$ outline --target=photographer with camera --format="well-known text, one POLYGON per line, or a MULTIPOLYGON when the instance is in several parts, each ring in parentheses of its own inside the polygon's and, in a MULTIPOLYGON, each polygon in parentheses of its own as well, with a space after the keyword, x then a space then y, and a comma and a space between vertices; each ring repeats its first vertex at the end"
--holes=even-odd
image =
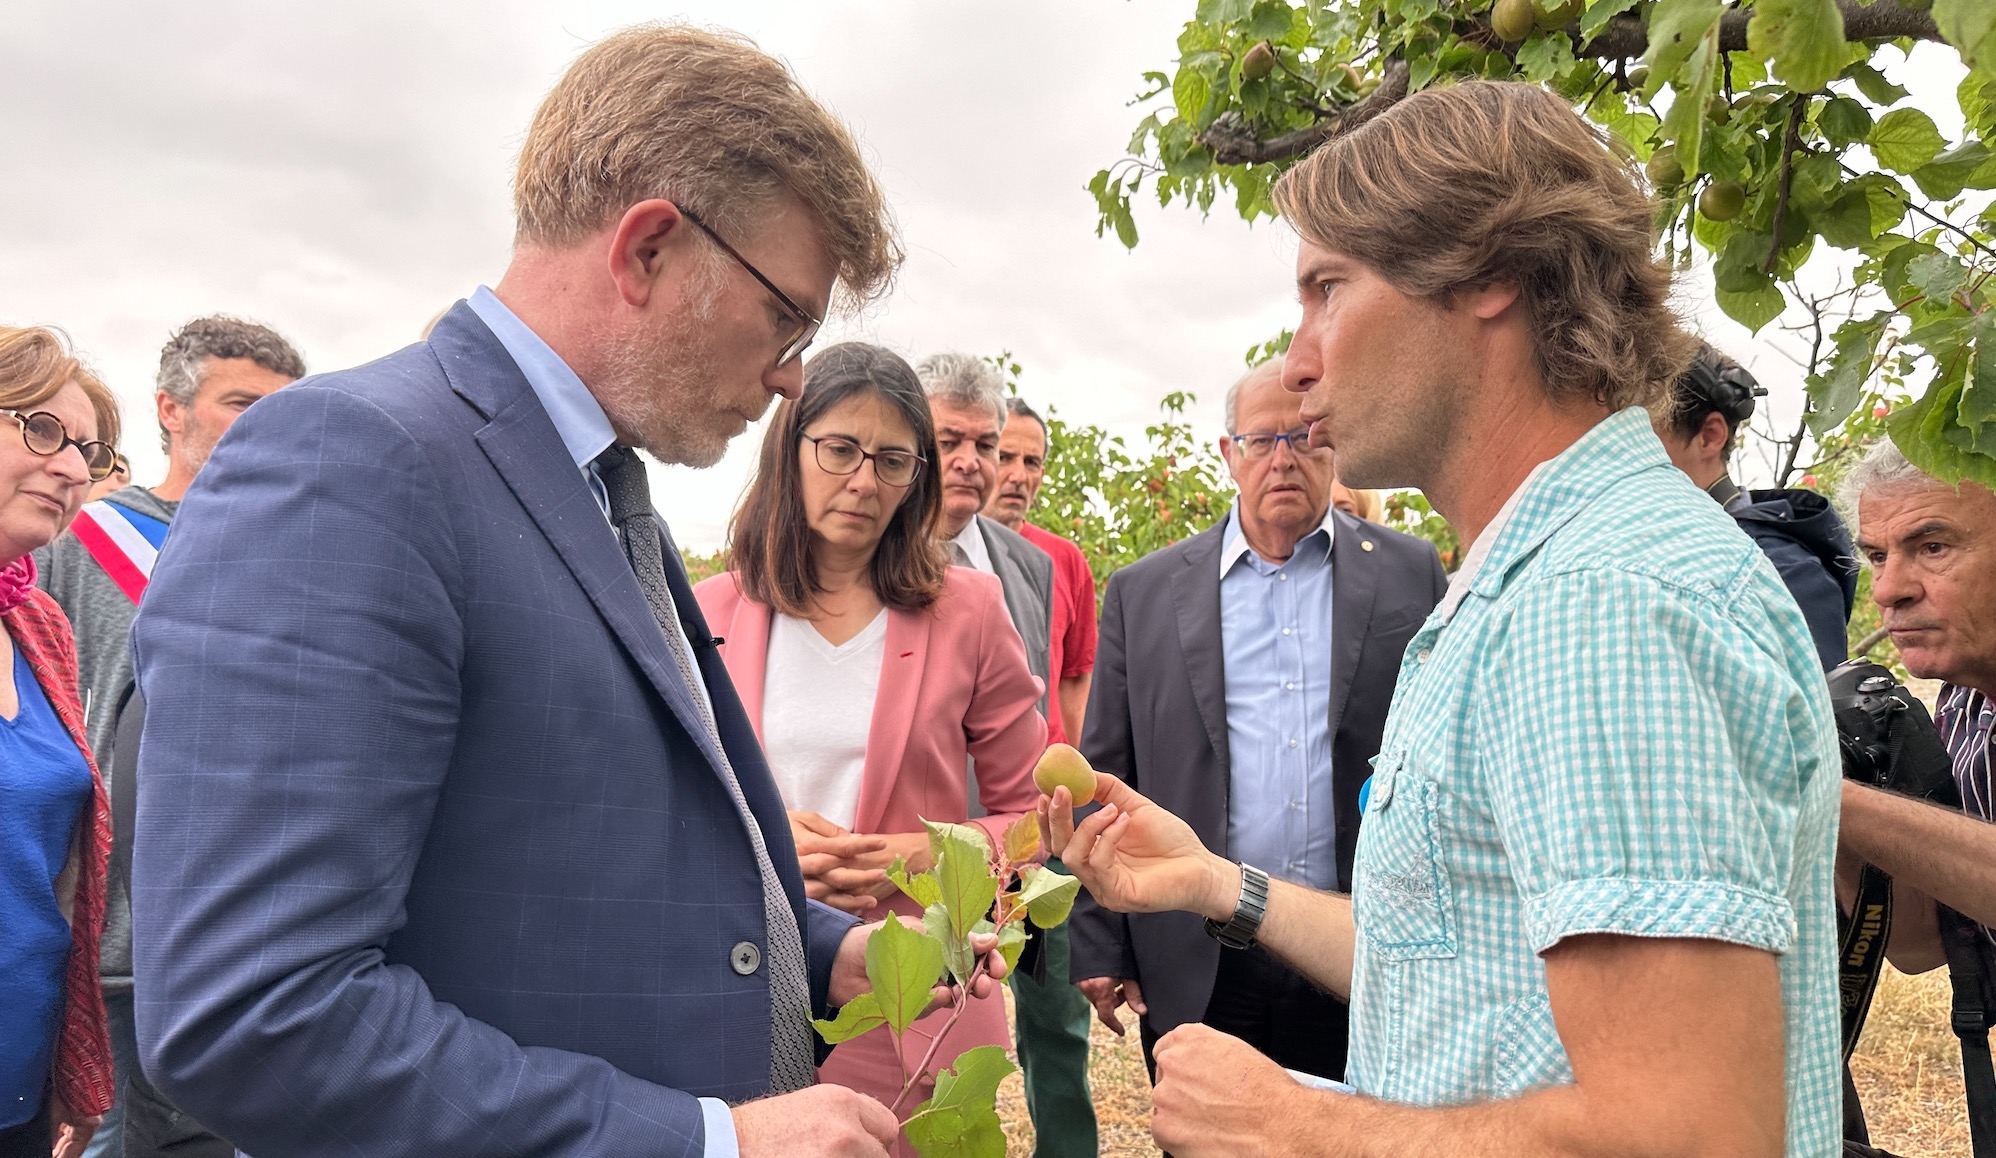
POLYGON ((1832 668, 1847 658, 1846 627, 1855 599, 1858 569, 1844 524, 1824 496, 1802 489, 1743 490, 1731 479, 1729 466, 1740 428, 1753 416, 1756 399, 1768 393, 1744 367, 1708 344, 1702 344, 1694 360, 1673 384, 1652 422, 1672 462, 1718 503, 1769 558, 1803 612, 1824 669, 1832 668))
POLYGON ((1955 991, 1954 1027, 1962 1042, 1971 1122, 1978 1158, 1996 1151, 1996 1077, 1992 1077, 1987 1040, 1992 941, 1988 926, 1996 923, 1996 795, 1991 790, 1992 694, 1996 694, 1996 494, 1978 483, 1945 484, 1911 464, 1889 439, 1874 445, 1842 485, 1843 506, 1855 514, 1859 556, 1873 569, 1872 597, 1909 673, 1943 681, 1933 730, 1924 726, 1924 711, 1875 666, 1872 677, 1844 690, 1858 663, 1830 675, 1847 752, 1840 838, 1840 893, 1853 913, 1860 951, 1888 924, 1887 958, 1903 972, 1918 973, 1949 964, 1955 991), (1882 909, 1856 873, 1864 865, 1866 878, 1891 877, 1882 909), (1867 707, 1875 724, 1868 743, 1863 715, 1867 707))

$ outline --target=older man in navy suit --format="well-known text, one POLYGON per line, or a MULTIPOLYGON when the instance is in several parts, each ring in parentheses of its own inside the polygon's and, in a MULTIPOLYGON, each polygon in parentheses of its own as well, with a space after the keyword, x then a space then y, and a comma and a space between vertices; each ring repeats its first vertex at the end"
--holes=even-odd
POLYGON ((247 1152, 262 1155, 885 1155, 898 1130, 885 1108, 846 1089, 814 1086, 810 1019, 863 990, 866 926, 806 900, 782 803, 690 591, 632 447, 669 462, 709 466, 775 396, 801 390, 801 360, 837 283, 858 300, 882 287, 900 257, 881 196, 846 129, 807 97, 783 67, 742 41, 681 27, 647 26, 616 34, 583 54, 539 110, 519 160, 516 254, 502 281, 449 310, 426 341, 358 369, 308 379, 239 422, 186 499, 134 633, 141 687, 152 709, 141 743, 136 853, 137 1018, 145 1070, 176 1102, 247 1152))

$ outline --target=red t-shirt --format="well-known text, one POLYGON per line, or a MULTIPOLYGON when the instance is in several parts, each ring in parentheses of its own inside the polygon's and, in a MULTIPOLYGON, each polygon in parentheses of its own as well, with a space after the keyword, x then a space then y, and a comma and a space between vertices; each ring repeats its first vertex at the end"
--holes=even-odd
POLYGON ((1054 594, 1050 629, 1049 672, 1056 686, 1048 689, 1049 743, 1072 743, 1060 719, 1058 681, 1092 672, 1097 646, 1097 612, 1095 583, 1083 553, 1074 542, 1024 522, 1019 531, 1029 541, 1048 553, 1054 564, 1054 594))

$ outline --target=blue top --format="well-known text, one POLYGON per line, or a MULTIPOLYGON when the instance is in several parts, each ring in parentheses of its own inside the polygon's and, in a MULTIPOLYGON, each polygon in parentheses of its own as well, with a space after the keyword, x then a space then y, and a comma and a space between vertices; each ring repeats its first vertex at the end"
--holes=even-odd
POLYGON ((1324 890, 1337 888, 1336 825, 1332 787, 1332 739, 1329 720, 1332 655, 1332 536, 1327 509, 1324 524, 1297 543, 1288 561, 1275 566, 1250 549, 1242 530, 1236 500, 1220 553, 1221 633, 1230 765, 1228 854, 1276 877, 1324 890))
MULTIPOLYGON (((608 493, 593 461, 615 443, 615 432, 601 405, 566 361, 486 287, 481 285, 465 303, 484 322, 519 368, 547 414, 575 464, 583 474, 607 520, 609 513, 608 493)), ((713 1098, 700 1098, 706 1126, 705 1158, 737 1158, 739 1150, 731 1114, 726 1102, 713 1098)), ((708 692, 702 681, 692 681, 692 694, 711 705, 708 692)), ((682 634, 679 646, 689 656, 693 651, 682 634)))
POLYGON ((1443 602, 1407 646, 1358 841, 1352 897, 1356 924, 1348 1081, 1367 1095, 1429 1107, 1499 1099, 1575 1080, 1547 994, 1542 954, 1568 937, 1592 934, 1713 940, 1756 948, 1778 957, 1785 1045, 1787 1154, 1799 1158, 1835 1154, 1842 1124, 1833 865, 1842 771, 1828 695, 1806 621, 1766 558, 1668 459, 1643 409, 1615 413, 1533 474, 1476 541, 1443 602))
POLYGON ((90 803, 93 785, 87 763, 51 707, 21 651, 15 647, 12 675, 20 705, 15 719, 0 718, 0 1044, 0 1129, 22 1124, 37 1114, 48 1085, 62 1002, 64 976, 72 945, 71 927, 57 903, 56 881, 69 861, 77 825, 90 803))

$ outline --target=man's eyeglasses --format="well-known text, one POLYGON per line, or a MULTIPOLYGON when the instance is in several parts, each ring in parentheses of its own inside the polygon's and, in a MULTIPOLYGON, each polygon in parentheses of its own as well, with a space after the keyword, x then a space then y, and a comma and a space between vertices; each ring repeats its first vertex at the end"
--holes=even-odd
POLYGON ((1310 446, 1310 428, 1298 427, 1286 432, 1253 432, 1231 435, 1233 444, 1240 449, 1244 457, 1249 460, 1258 460, 1271 455, 1277 443, 1287 442, 1292 453, 1300 456, 1324 453, 1329 449, 1310 446))
POLYGON ((12 410, 0 410, 0 414, 13 418, 21 427, 24 444, 33 453, 46 457, 54 456, 68 446, 76 446, 85 462, 91 481, 101 481, 112 473, 118 463, 118 453, 109 445, 101 441, 79 441, 71 438, 60 419, 48 412, 24 413, 12 410))
POLYGON ((907 487, 918 477, 925 460, 910 452, 897 451, 867 452, 852 440, 839 436, 812 436, 805 433, 802 438, 814 445, 817 465, 829 474, 844 476, 856 473, 866 460, 874 463, 875 476, 879 484, 896 487, 907 487))
POLYGON ((793 329, 784 335, 776 363, 780 367, 786 365, 802 353, 813 340, 824 321, 799 305, 742 256, 724 239, 691 211, 681 205, 679 213, 703 232, 776 298, 790 315, 793 329))

